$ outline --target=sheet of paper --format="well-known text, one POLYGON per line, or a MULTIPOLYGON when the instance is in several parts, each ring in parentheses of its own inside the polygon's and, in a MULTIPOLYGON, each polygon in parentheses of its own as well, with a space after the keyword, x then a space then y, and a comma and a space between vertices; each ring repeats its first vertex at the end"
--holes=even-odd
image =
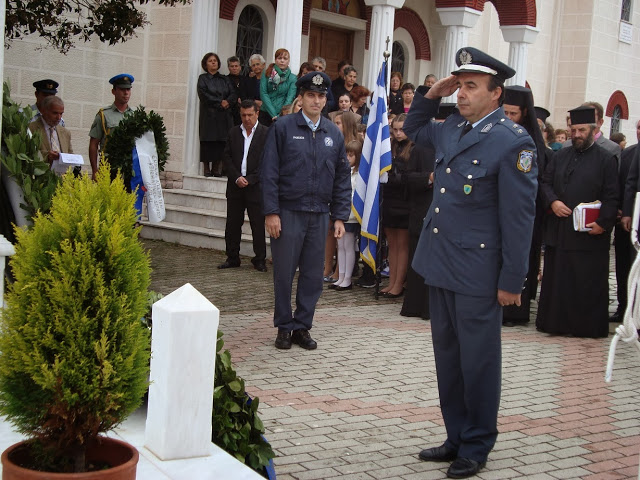
POLYGON ((84 165, 84 160, 82 156, 78 154, 60 153, 60 162, 67 165, 84 165))

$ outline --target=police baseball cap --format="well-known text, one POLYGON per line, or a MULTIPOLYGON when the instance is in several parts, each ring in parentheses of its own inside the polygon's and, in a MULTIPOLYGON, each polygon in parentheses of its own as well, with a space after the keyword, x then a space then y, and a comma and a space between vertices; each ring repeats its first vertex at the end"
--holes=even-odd
POLYGON ((119 74, 109 79, 109 83, 113 85, 113 87, 123 88, 128 89, 132 88, 132 83, 134 82, 134 78, 132 75, 123 73, 124 74, 119 74))
POLYGON ((456 108, 456 103, 440 103, 438 111, 435 117, 436 120, 443 120, 455 112, 456 108))
POLYGON ((45 80, 40 80, 33 83, 33 86, 37 91, 50 94, 56 94, 59 83, 53 80, 49 79, 43 79, 45 80))
POLYGON ((594 107, 588 106, 581 106, 576 108, 569 111, 571 122, 572 125, 585 124, 596 124, 596 112, 594 107))
POLYGON ((331 85, 331 81, 328 75, 322 72, 310 72, 303 76, 298 79, 296 83, 296 87, 300 89, 322 93, 326 93, 328 89, 331 85))
POLYGON ((457 51, 456 58, 456 63, 459 68, 451 73, 457 75, 464 73, 485 73, 499 78, 503 81, 514 76, 516 72, 514 69, 485 53, 473 47, 465 47, 457 51))

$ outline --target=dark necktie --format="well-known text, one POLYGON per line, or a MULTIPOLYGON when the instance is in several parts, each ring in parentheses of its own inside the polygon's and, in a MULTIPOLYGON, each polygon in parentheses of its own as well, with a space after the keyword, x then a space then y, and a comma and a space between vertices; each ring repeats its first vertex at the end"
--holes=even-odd
POLYGON ((463 129, 461 133, 460 138, 461 138, 465 135, 470 131, 471 131, 473 127, 472 126, 470 123, 467 123, 463 129))

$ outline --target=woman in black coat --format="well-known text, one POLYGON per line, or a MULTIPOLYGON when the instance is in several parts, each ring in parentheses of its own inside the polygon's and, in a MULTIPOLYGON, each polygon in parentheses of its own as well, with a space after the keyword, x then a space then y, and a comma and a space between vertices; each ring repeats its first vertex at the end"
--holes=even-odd
POLYGON ((229 129, 233 126, 233 120, 231 108, 237 101, 237 96, 234 86, 228 77, 219 74, 220 60, 217 54, 209 52, 202 58, 201 65, 206 72, 200 75, 197 84, 197 90, 200 101, 199 132, 200 140, 200 160, 204 165, 204 175, 208 177, 215 176, 222 176, 223 154, 229 129))

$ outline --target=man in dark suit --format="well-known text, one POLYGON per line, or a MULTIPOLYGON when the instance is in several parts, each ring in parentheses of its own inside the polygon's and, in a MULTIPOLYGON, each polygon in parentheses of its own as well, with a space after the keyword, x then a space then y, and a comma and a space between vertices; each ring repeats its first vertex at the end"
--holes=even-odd
POLYGON ((259 181, 259 168, 268 128, 258 122, 258 108, 253 100, 244 100, 240 106, 241 124, 230 129, 224 153, 224 162, 228 180, 226 193, 227 201, 227 218, 225 231, 226 253, 227 257, 226 261, 217 267, 221 269, 240 267, 240 253, 241 230, 244 220, 245 208, 248 214, 252 232, 254 255, 252 262, 255 269, 262 272, 266 272, 266 246, 264 224, 265 220, 262 211, 260 186, 259 181))
POLYGON ((537 187, 536 146, 526 130, 508 119, 500 105, 504 93, 504 81, 516 74, 512 68, 474 48, 467 47, 457 51, 456 60, 459 69, 434 84, 424 97, 416 96, 403 127, 407 136, 418 145, 432 146, 436 153, 433 183, 433 200, 425 218, 412 266, 429 287, 432 334, 441 409, 448 437, 443 445, 421 451, 419 458, 425 461, 453 461, 447 472, 449 478, 464 478, 474 475, 483 468, 496 441, 501 379, 501 342, 502 306, 521 304, 521 292, 527 272, 534 217, 537 187), (451 96, 456 90, 459 110, 442 123, 432 122, 442 97, 451 96))
MULTIPOLYGON (((619 322, 623 320, 627 304, 627 288, 630 269, 635 257, 635 252, 630 239, 631 220, 635 199, 636 192, 640 191, 640 161, 638 143, 622 150, 619 172, 620 204, 622 218, 615 228, 614 240, 615 252, 617 287, 618 308, 614 315, 610 317, 609 322, 619 322)), ((640 119, 636 124, 636 136, 640 143, 640 119)))

